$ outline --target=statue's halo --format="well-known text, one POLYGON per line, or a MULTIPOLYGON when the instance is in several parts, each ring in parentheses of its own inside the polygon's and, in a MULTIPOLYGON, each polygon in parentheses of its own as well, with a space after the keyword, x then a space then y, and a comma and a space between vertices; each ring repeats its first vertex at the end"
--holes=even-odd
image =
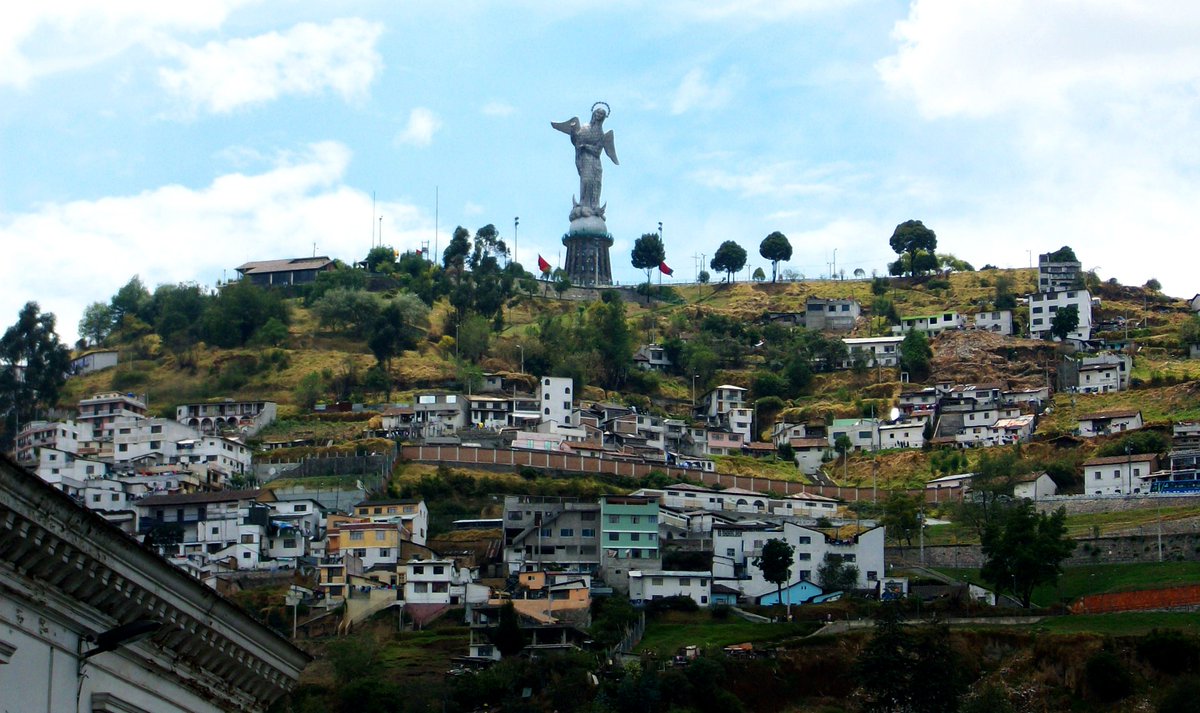
POLYGON ((611 115, 611 108, 606 102, 600 101, 593 104, 592 109, 593 113, 599 107, 604 107, 604 113, 606 118, 611 115))

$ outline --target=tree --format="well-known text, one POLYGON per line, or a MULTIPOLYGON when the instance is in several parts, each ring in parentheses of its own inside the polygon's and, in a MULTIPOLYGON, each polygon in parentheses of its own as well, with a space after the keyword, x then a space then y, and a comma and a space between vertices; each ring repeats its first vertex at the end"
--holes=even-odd
POLYGON ((119 325, 127 315, 143 318, 151 302, 151 295, 143 284, 138 276, 134 276, 126 285, 122 286, 112 298, 111 303, 111 308, 114 324, 119 325))
POLYGON ((896 492, 891 494, 885 502, 881 522, 885 527, 888 534, 893 536, 898 541, 904 540, 911 548, 913 535, 917 533, 921 525, 919 509, 921 504, 917 497, 903 492, 896 492))
POLYGON ((993 585, 997 591, 1010 591, 1019 599, 1024 607, 1029 608, 1033 591, 1038 585, 1054 583, 1062 571, 1061 564, 1075 548, 1075 542, 1068 537, 1065 524, 1065 508, 1061 507, 1052 514, 1038 513, 1031 501, 1022 501, 1012 505, 985 530, 981 539, 984 564, 980 572, 982 578, 993 585))
POLYGON ((380 245, 372 248, 368 253, 365 260, 367 272, 378 273, 390 274, 394 272, 396 267, 396 251, 390 246, 384 246, 380 245))
POLYGON ((1015 295, 1013 293, 1013 281, 1012 277, 1006 274, 998 274, 995 278, 994 288, 995 292, 994 301, 995 308, 998 310, 1010 310, 1015 308, 1017 304, 1015 295))
POLYGON ((368 338, 368 346, 376 357, 378 363, 386 369, 390 366, 391 359, 404 351, 414 349, 417 345, 427 323, 429 308, 416 296, 409 293, 403 293, 386 302, 371 326, 368 338))
POLYGON ((951 254, 939 254, 936 257, 938 267, 945 270, 961 272, 971 272, 975 270, 969 262, 962 260, 951 254))
POLYGON ((759 556, 753 559, 753 565, 761 571, 766 581, 776 584, 779 602, 783 604, 782 593, 782 585, 790 582, 792 572, 791 567, 794 560, 795 550, 794 546, 784 540, 772 538, 768 540, 764 545, 759 556))
POLYGON ((112 309, 107 303, 95 302, 86 307, 78 326, 78 331, 81 336, 93 345, 101 344, 112 330, 114 322, 112 309))
POLYGON ((909 374, 910 381, 919 382, 923 381, 929 377, 931 372, 932 350, 924 333, 915 329, 910 329, 900 344, 900 361, 901 369, 909 374))
POLYGON ((510 657, 520 652, 526 645, 525 633, 521 630, 517 613, 513 604, 509 601, 503 604, 500 609, 498 619, 498 624, 492 636, 494 643, 502 657, 510 657))
POLYGON ((779 262, 789 261, 792 255, 792 247, 786 236, 778 231, 774 231, 762 240, 759 249, 760 256, 772 262, 772 283, 777 281, 779 262))
POLYGON ((699 273, 697 278, 700 284, 706 284, 710 281, 711 277, 710 273, 706 270, 701 270, 699 273))
POLYGON ((8 328, 0 339, 0 415, 12 412, 18 423, 26 423, 33 420, 40 408, 49 408, 56 403, 70 364, 70 355, 67 347, 61 344, 55 330, 55 314, 41 312, 38 303, 30 301, 20 310, 17 322, 8 328))
POLYGON ((571 289, 572 283, 566 271, 560 268, 555 270, 553 274, 553 287, 557 295, 561 298, 565 292, 571 289))
POLYGON ((854 672, 864 695, 862 709, 869 713, 951 713, 958 710, 958 701, 967 688, 967 678, 963 663, 951 646, 949 629, 943 623, 915 628, 906 627, 901 620, 897 604, 888 603, 879 608, 874 633, 855 663, 854 672))
POLYGON ((757 282, 761 282, 765 280, 765 273, 761 267, 756 267, 751 276, 753 280, 757 282))
POLYGON ((271 317, 256 333, 253 340, 259 344, 267 346, 278 347, 287 341, 289 336, 289 332, 286 326, 276 317, 271 317))
POLYGON ((1047 255, 1049 262, 1078 262, 1076 255, 1070 246, 1064 246, 1056 251, 1052 252, 1047 255))
POLYGON ((329 290, 313 304, 312 311, 321 326, 336 332, 342 332, 357 336, 363 336, 382 311, 382 302, 376 294, 360 289, 333 288, 329 290))
POLYGON ((647 304, 649 300, 651 280, 651 274, 654 269, 658 269, 665 259, 665 248, 660 236, 656 233, 645 233, 635 241, 631 254, 632 266, 645 271, 647 279, 647 304))
POLYGON ((732 275, 740 270, 745 266, 747 255, 745 249, 733 241, 724 241, 718 248, 710 262, 710 266, 713 270, 726 273, 727 282, 733 283, 732 275))
POLYGON ((316 372, 310 372, 300 380, 293 393, 293 397, 297 405, 301 406, 305 411, 311 411, 325 391, 325 384, 320 374, 316 372))
POLYGON ((1051 320, 1051 326, 1050 333, 1060 340, 1064 340, 1079 327, 1079 313, 1076 305, 1069 305, 1059 309, 1054 315, 1051 320))
POLYGON ((1146 282, 1144 286, 1145 288, 1154 292, 1159 292, 1162 288, 1161 283, 1155 278, 1151 278, 1146 282))
POLYGON ((859 574, 858 568, 854 565, 845 562, 843 556, 827 552, 816 573, 818 583, 826 592, 847 591, 854 589, 857 585, 859 574))
POLYGON ((1182 323, 1179 329, 1179 337, 1180 341, 1185 347, 1200 344, 1200 315, 1193 315, 1182 323))
POLYGON ((906 252, 909 258, 908 265, 910 274, 916 275, 919 267, 917 254, 922 251, 933 257, 937 244, 936 234, 919 220, 909 220, 897 225, 890 239, 890 245, 897 254, 903 256, 906 252))
POLYGON ((591 306, 588 310, 587 324, 590 335, 590 341, 599 357, 603 383, 606 388, 619 388, 624 382, 634 351, 630 331, 626 322, 625 308, 619 293, 614 291, 604 291, 601 300, 591 306))
POLYGON ((470 314, 459 326, 457 336, 458 354, 463 358, 475 363, 484 356, 488 351, 491 333, 489 321, 480 315, 470 314))

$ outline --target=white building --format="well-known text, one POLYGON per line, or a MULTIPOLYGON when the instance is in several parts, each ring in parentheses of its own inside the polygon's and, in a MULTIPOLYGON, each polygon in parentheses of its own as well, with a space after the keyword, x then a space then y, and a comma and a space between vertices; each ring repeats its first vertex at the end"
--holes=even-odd
POLYGON ((747 389, 733 385, 725 384, 716 387, 702 396, 698 415, 708 420, 713 426, 719 423, 723 415, 732 409, 739 408, 744 408, 744 395, 747 389))
POLYGON ((827 441, 830 448, 836 448, 838 438, 844 436, 849 439, 852 451, 870 451, 879 449, 879 421, 875 419, 834 419, 833 424, 829 427, 827 441))
POLYGON ((850 298, 830 298, 808 297, 806 301, 806 310, 804 316, 804 328, 811 330, 830 330, 849 331, 855 327, 858 318, 861 314, 861 307, 858 301, 850 298))
POLYGON ((1046 472, 1035 472, 1019 477, 1014 485, 1014 497, 1028 499, 1034 501, 1057 494, 1057 485, 1046 472))
POLYGON ((642 605, 651 601, 673 597, 689 597, 700 606, 708 606, 710 602, 712 573, 705 571, 650 571, 632 570, 628 573, 629 579, 629 599, 635 605, 642 605))
POLYGON ((852 338, 845 338, 841 341, 847 346, 847 360, 837 366, 841 368, 851 368, 858 360, 870 368, 896 366, 899 362, 899 346, 904 337, 896 336, 882 336, 880 337, 852 338))
POLYGON ((201 713, 228 711, 265 712, 294 685, 310 657, 212 590, 172 566, 94 513, 89 513, 6 459, 0 459, 0 522, 0 567, 6 585, 0 589, 0 711, 57 711, 201 713))
POLYGON ((1007 336, 1014 334, 1013 325, 1013 314, 1011 310, 994 310, 977 313, 974 317, 974 328, 1007 336))
POLYGON ((118 418, 127 420, 145 418, 147 410, 145 397, 117 392, 105 392, 81 399, 78 404, 78 415, 76 420, 81 426, 79 440, 92 439, 111 439, 113 435, 111 426, 118 418))
POLYGON ((1039 254, 1039 275, 1038 288, 1040 292, 1051 292, 1069 290, 1076 284, 1081 268, 1081 263, 1077 261, 1062 261, 1053 259, 1053 253, 1039 254))
POLYGON ((891 328, 893 334, 902 335, 914 330, 922 332, 931 337, 944 331, 952 329, 962 329, 966 325, 963 318, 957 311, 946 311, 933 314, 902 317, 899 324, 891 328))
POLYGON ((15 453, 17 462, 30 467, 39 461, 37 449, 47 447, 73 453, 77 452, 82 430, 84 431, 82 438, 86 440, 92 436, 90 426, 81 427, 77 422, 68 420, 64 422, 33 421, 22 426, 18 434, 15 445, 15 453))
POLYGON ((875 527, 850 535, 857 528, 852 521, 834 527, 833 535, 789 520, 781 523, 723 523, 714 525, 713 580, 739 590, 743 596, 756 597, 775 590, 775 585, 765 580, 760 569, 752 564, 754 559, 760 556, 767 541, 780 538, 795 547, 795 557, 792 567, 794 581, 815 581, 817 570, 828 553, 858 568, 858 589, 871 588, 884 573, 884 527, 875 527))
POLYGON ((1093 458, 1083 462, 1084 493, 1090 495, 1127 495, 1148 492, 1149 488, 1144 483, 1142 479, 1157 471, 1158 459, 1155 454, 1132 454, 1127 455, 1093 458))
POLYGON ((756 491, 739 488, 729 488, 722 490, 715 490, 685 483, 679 483, 663 488, 645 488, 635 491, 632 495, 654 498, 663 506, 680 511, 690 511, 701 510, 714 512, 812 517, 833 516, 837 510, 837 501, 823 496, 808 494, 799 494, 783 498, 778 498, 756 491))
POLYGON ((1122 410, 1088 414, 1078 416, 1078 434, 1083 437, 1095 437, 1139 429, 1143 427, 1143 422, 1140 410, 1122 410))
POLYGON ((404 599, 406 604, 444 604, 449 605, 486 603, 490 592, 488 587, 475 583, 471 570, 465 567, 458 567, 453 559, 444 558, 428 560, 411 560, 404 564, 405 572, 404 599))
POLYGON ((1063 291, 1041 292, 1028 295, 1030 315, 1029 336, 1034 339, 1044 339, 1050 332, 1054 317, 1059 310, 1073 305, 1078 311, 1078 326, 1067 335, 1069 340, 1085 341, 1091 339, 1092 319, 1092 296, 1085 290, 1065 290, 1063 291))
POLYGON ((97 349, 88 351, 73 359, 71 363, 70 371, 71 375, 82 375, 117 366, 119 359, 118 351, 114 349, 97 349))
POLYGON ((183 404, 176 407, 176 421, 191 427, 204 434, 218 434, 224 431, 238 431, 245 437, 253 436, 276 420, 277 404, 269 401, 235 401, 231 398, 218 401, 183 404))
POLYGON ((806 438, 800 437, 789 439, 788 443, 793 450, 794 458, 801 472, 810 475, 817 473, 825 461, 826 456, 831 450, 825 438, 806 438))
POLYGON ((567 426, 575 425, 572 420, 572 405, 574 398, 573 379, 566 377, 559 377, 543 376, 539 381, 539 387, 537 400, 539 404, 541 422, 554 422, 567 426))
POLYGON ((914 421, 899 421, 894 423, 883 423, 878 427, 879 437, 878 444, 881 449, 900 448, 921 448, 925 442, 924 435, 925 423, 914 421))
POLYGON ((634 363, 639 369, 662 372, 667 370, 673 364, 666 354, 666 350, 660 344, 647 344, 640 347, 635 353, 633 357, 634 363))

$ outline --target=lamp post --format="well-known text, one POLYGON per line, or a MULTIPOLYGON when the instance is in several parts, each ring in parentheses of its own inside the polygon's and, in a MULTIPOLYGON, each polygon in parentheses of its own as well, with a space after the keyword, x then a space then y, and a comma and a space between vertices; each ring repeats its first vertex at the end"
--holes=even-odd
POLYGON ((518 245, 518 235, 519 217, 514 217, 514 234, 513 243, 514 241, 513 250, 513 261, 519 264, 518 245))

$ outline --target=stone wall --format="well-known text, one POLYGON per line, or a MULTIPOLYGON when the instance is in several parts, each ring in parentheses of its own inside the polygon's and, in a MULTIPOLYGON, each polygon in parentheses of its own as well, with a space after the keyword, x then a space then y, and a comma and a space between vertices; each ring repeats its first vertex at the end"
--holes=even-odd
MULTIPOLYGON (((1068 566, 1120 563, 1158 562, 1158 536, 1154 534, 1141 535, 1120 537, 1080 538, 1073 554, 1064 564, 1068 566)), ((934 567, 977 568, 983 565, 983 556, 979 545, 940 545, 924 547, 924 565, 934 567)), ((1162 536, 1163 559, 1167 561, 1183 560, 1200 561, 1200 532, 1168 533, 1162 536)), ((885 559, 890 564, 911 563, 915 564, 922 563, 918 547, 888 547, 885 552, 885 559)))
POLYGON ((1070 515, 1099 513, 1188 506, 1196 507, 1200 516, 1200 496, 1176 495, 1130 496, 1094 496, 1076 495, 1042 499, 1035 502, 1036 509, 1041 512, 1052 512, 1063 506, 1070 515))

